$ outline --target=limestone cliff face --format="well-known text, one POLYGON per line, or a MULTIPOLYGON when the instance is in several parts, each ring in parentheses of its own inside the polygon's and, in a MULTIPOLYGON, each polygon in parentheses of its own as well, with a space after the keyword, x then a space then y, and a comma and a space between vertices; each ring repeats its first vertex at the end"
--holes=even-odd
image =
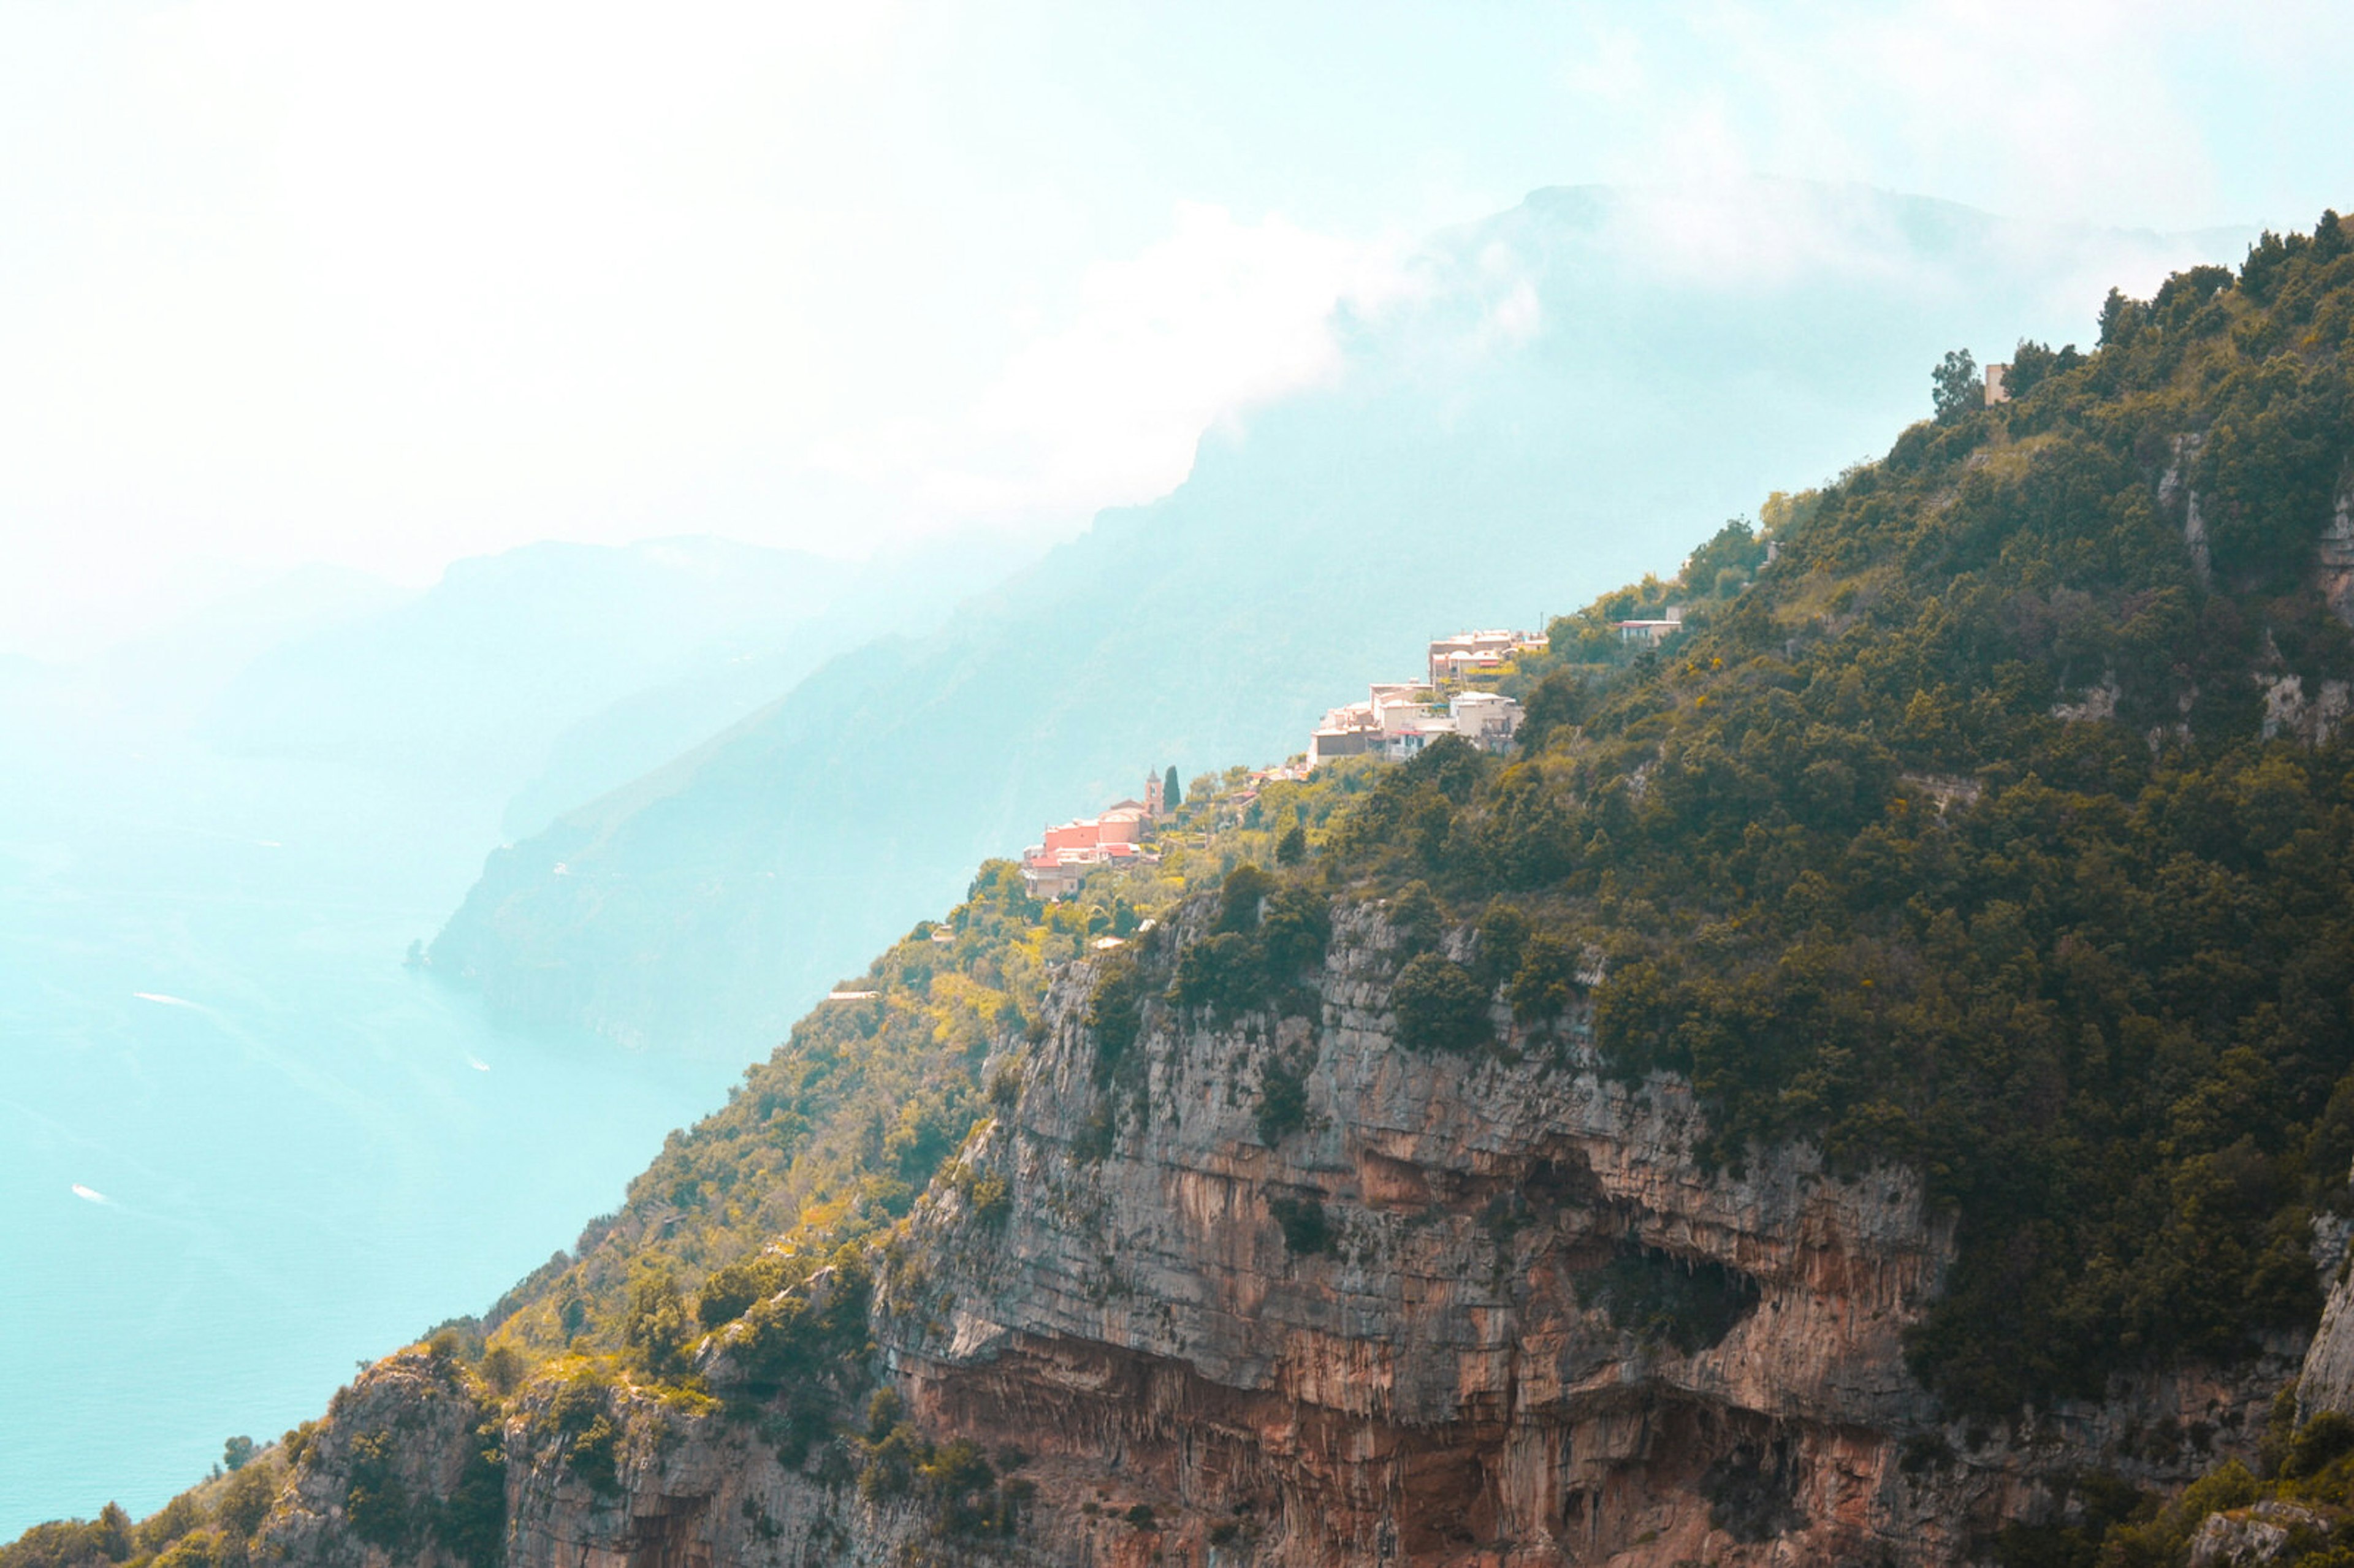
MULTIPOLYGON (((930 1194, 884 1263, 873 1320, 880 1365, 933 1439, 975 1438, 1028 1499, 1012 1538, 947 1534, 920 1501, 862 1499, 854 1442, 790 1446, 729 1381, 732 1340, 716 1336, 702 1363, 732 1408, 616 1385, 571 1394, 551 1375, 486 1429, 487 1399, 460 1372, 413 1354, 384 1363, 340 1399, 265 1534, 275 1560, 339 1568, 500 1562, 520 1568, 639 1568, 956 1561, 1308 1568, 1362 1563, 1948 1563, 1978 1560, 2004 1522, 2063 1515, 2068 1475, 2093 1469, 2170 1487, 2252 1446, 2271 1395, 2295 1372, 2295 1344, 2230 1378, 2183 1369, 2004 1430, 1944 1425, 1903 1361, 1903 1334, 1935 1294, 1954 1237, 1904 1171, 1834 1178, 1802 1147, 1712 1171, 1694 1154, 1704 1123, 1688 1086, 1668 1075, 1629 1085, 1602 1072, 1583 1006, 1538 1032, 1495 1014, 1498 1045, 1469 1055, 1404 1049, 1388 1004, 1401 950, 1378 907, 1339 909, 1327 960, 1294 1015, 1197 1016, 1149 1000, 1135 1043, 1105 1072, 1087 1017, 1100 966, 1074 966, 1049 998, 1045 1038, 1003 1075, 1002 1112, 930 1194), (451 1519, 487 1429, 504 1456, 504 1512, 489 1552, 463 1556, 434 1521, 451 1519), (408 1534, 360 1531, 352 1503, 391 1451, 408 1534)), ((1198 908, 1145 956, 1148 982, 1206 917, 1198 908)))
POLYGON ((2243 1441, 2297 1346, 2237 1381, 2190 1372, 2152 1380, 2011 1433, 1945 1428, 1903 1362, 1902 1336, 1936 1290, 1953 1237, 1905 1172, 1836 1180, 1802 1147, 1765 1152, 1740 1171, 1706 1171, 1693 1152, 1703 1126, 1688 1085, 1664 1075, 1630 1086, 1601 1073, 1581 1009, 1541 1033, 1496 1015, 1500 1051, 1423 1056, 1399 1047, 1387 1004, 1396 947, 1377 909, 1343 911, 1318 990, 1321 1017, 1204 1022, 1150 1004, 1128 1078, 1099 1085, 1080 975, 1062 988, 1023 1092, 966 1160, 1010 1184, 1011 1205, 986 1214, 943 1190, 918 1217, 909 1268, 885 1297, 881 1330, 897 1374, 937 1429, 1018 1441, 1045 1467, 1034 1532, 1065 1561, 1124 1560, 1149 1546, 1119 1515, 1139 1501, 1155 1510, 1150 1550, 1182 1544, 1193 1562, 1352 1563, 1953 1562, 1966 1559, 2006 1520, 2051 1516, 2065 1473, 2090 1467, 2179 1484, 2243 1441), (1271 1138, 1260 1108, 1268 1083, 1304 1083, 1303 1122, 1271 1138))

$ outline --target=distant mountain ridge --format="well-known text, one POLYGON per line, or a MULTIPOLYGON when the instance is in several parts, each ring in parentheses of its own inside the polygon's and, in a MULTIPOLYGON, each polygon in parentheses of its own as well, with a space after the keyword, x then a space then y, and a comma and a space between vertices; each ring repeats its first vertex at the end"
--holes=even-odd
POLYGON ((1344 366, 1333 383, 1270 403, 1205 436, 1189 479, 1161 502, 1116 512, 925 639, 881 641, 832 662, 781 700, 684 758, 498 853, 432 947, 433 966, 513 1018, 578 1024, 626 1040, 750 1052, 775 1037, 812 995, 917 916, 949 904, 976 858, 1017 849, 1045 821, 1134 791, 1145 767, 1296 751, 1315 715, 1372 680, 1417 666, 1422 639, 1461 624, 1533 620, 1631 576, 1707 523, 1832 472, 1923 409, 1927 368, 1956 344, 2003 346, 2020 331, 2089 339, 2085 306, 2107 286, 2236 249, 2235 236, 2165 237, 2037 228, 1946 203, 1851 188, 1751 180, 1687 192, 1550 189, 1498 217, 1437 236, 1415 262, 1403 297, 1338 318, 1344 366))
POLYGON ((659 675, 673 674, 706 649, 820 610, 850 572, 844 564, 795 551, 771 551, 715 539, 671 539, 613 546, 547 542, 452 563, 432 588, 386 612, 303 637, 264 652, 220 695, 206 726, 206 736, 227 752, 300 756, 472 782, 522 782, 556 731, 659 675))
POLYGON ((224 752, 345 763, 502 809, 509 834, 538 831, 559 810, 656 767, 786 690, 838 648, 867 640, 884 628, 926 629, 978 582, 993 579, 1023 558, 1016 547, 986 539, 907 551, 865 565, 707 536, 676 536, 613 546, 547 542, 453 563, 432 588, 385 608, 262 650, 213 700, 199 736, 224 752))

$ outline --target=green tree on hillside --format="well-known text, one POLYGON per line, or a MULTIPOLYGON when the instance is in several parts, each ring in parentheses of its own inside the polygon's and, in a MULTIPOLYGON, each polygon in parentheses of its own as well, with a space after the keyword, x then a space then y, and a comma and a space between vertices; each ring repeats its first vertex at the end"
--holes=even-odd
POLYGON ((1949 422, 1979 407, 1983 397, 1978 367, 1968 349, 1949 351, 1932 373, 1935 416, 1939 422, 1949 422))

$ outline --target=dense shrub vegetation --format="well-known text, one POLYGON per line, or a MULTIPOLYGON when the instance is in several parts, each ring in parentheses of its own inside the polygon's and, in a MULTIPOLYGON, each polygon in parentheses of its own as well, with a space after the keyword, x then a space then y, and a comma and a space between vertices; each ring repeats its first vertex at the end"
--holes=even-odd
MULTIPOLYGON (((1735 1165, 1762 1142, 1813 1139, 1840 1170, 1887 1160, 1914 1167, 1961 1220, 1961 1262, 1913 1347, 1917 1369, 1954 1410, 1984 1414, 2101 1389, 2109 1372, 2176 1356, 2232 1360, 2265 1330, 2309 1322, 2319 1299, 2306 1245, 2313 1205, 2342 1202, 2354 1139, 2354 784, 2345 739, 2301 744, 2293 706, 2354 677, 2354 639, 2317 589, 2317 546, 2343 495, 2354 428, 2346 351, 2354 316, 2354 260, 2331 219, 2312 238, 2264 243, 2240 283, 2215 268, 2177 276, 2147 303, 2112 299, 2103 345, 2090 356, 2021 345, 2017 400, 1914 427, 1883 461, 1776 506, 1771 567, 1732 528, 1694 556, 1687 577, 1555 624, 1556 668, 1530 673, 1538 743, 1508 766, 1458 748, 1387 774, 1336 834, 1334 876, 1365 888, 1425 884, 1459 920, 1506 895, 1507 996, 1523 1017, 1560 1006, 1585 946, 1606 953, 1608 976, 1594 995, 1597 1042, 1616 1071, 1687 1074, 1712 1111, 1712 1159, 1735 1165), (1623 660, 1597 633, 1611 615, 1671 602, 1701 607, 1665 646, 1623 660)), ((1416 958, 1400 1023, 1437 1045, 1469 1038, 1459 974, 1416 958)))

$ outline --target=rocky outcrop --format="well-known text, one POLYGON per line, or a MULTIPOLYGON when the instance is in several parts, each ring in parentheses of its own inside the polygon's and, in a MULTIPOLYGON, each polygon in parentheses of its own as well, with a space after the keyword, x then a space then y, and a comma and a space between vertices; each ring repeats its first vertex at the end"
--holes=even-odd
POLYGON ((462 1568, 477 1541, 468 1533, 461 1498, 482 1503, 493 1535, 504 1479, 483 1457, 498 1446, 495 1434, 485 1443, 480 1430, 490 1414, 459 1367, 425 1352, 405 1352, 379 1362, 332 1401, 325 1419, 289 1438, 287 1457, 292 1463, 290 1483, 257 1536, 256 1555, 260 1561, 299 1563, 308 1568, 379 1568, 394 1562, 423 1568, 462 1568))
POLYGON ((2007 1520, 2053 1515, 2070 1472, 2090 1467, 2177 1485, 2241 1442, 2290 1366, 2283 1356, 2235 1381, 2185 1371, 1999 1434, 1946 1426, 1905 1369, 1902 1336, 1936 1291, 1954 1241, 1904 1171, 1834 1178, 1805 1147, 1755 1153, 1743 1169, 1710 1171, 1695 1153, 1704 1126, 1689 1086, 1665 1075, 1630 1085, 1601 1071, 1582 1010, 1533 1032, 1496 1012, 1497 1046, 1470 1055, 1403 1050, 1387 1007, 1396 943, 1376 910, 1342 913, 1311 1017, 1205 1019, 1150 1004, 1129 1057, 1105 1082, 1077 976, 1060 991, 1023 1093, 965 1159, 1009 1185, 1013 1202, 995 1217, 937 1192, 886 1294, 881 1334, 916 1406, 937 1430, 1018 1442, 1057 1467, 1033 1525, 1060 1561, 1098 1558, 1136 1534, 1121 1512, 1150 1508, 1155 1543, 1203 1561, 1284 1563, 1958 1562, 2007 1520), (1305 1114, 1268 1118, 1269 1088, 1296 1084, 1305 1114))
POLYGON ((2158 503, 2170 511, 2179 502, 2182 508, 2181 526, 2186 547, 2195 577, 2202 588, 2211 585, 2211 547, 2197 493, 2184 481, 2185 467, 2195 467, 2204 449, 2206 438, 2203 432, 2188 432, 2172 438, 2172 461, 2160 477, 2158 488, 2158 503))
POLYGON ((554 1406, 561 1391, 537 1390, 506 1427, 511 1476, 504 1561, 508 1568, 716 1568, 720 1565, 790 1565, 867 1561, 851 1552, 856 1507, 847 1474, 820 1474, 811 1457, 781 1455, 756 1420, 729 1419, 716 1405, 680 1403, 620 1386, 599 1390, 590 1438, 596 1420, 608 1422, 610 1453, 583 1463, 580 1432, 568 1432, 554 1406))
POLYGON ((2221 1511, 2209 1516, 2193 1534, 2189 1550, 2189 1568, 2248 1568, 2279 1560, 2303 1536, 2307 1543, 2326 1536, 2333 1520, 2320 1510, 2295 1503, 2267 1499, 2245 1508, 2221 1511))
POLYGON ((2321 1322, 2297 1385, 2299 1413, 2302 1419, 2325 1410, 2354 1414, 2354 1294, 2342 1279, 2329 1296, 2321 1322))
POLYGON ((2285 736, 2316 746, 2326 743, 2342 723, 2354 702, 2354 684, 2342 681, 2321 681, 2315 691, 2307 694, 2303 678, 2295 673, 2259 672, 2255 677, 2264 703, 2261 734, 2267 739, 2285 736))
POLYGON ((727 1411, 712 1400, 565 1376, 563 1366, 505 1406, 482 1399, 461 1370, 415 1352, 381 1361, 339 1395, 300 1454, 292 1482, 256 1541, 256 1561, 323 1568, 768 1568, 891 1562, 928 1522, 913 1510, 863 1506, 841 1451, 830 1445, 783 1446, 756 1411, 727 1411))

